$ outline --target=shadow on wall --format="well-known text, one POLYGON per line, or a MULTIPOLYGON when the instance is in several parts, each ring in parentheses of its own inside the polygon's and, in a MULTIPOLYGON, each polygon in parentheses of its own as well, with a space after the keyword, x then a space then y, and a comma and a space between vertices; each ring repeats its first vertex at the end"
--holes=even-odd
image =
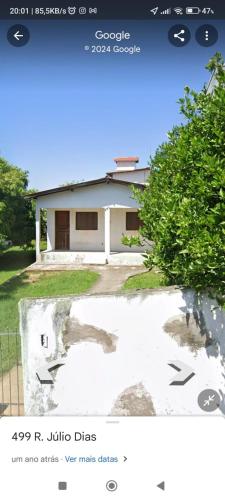
POLYGON ((192 290, 185 289, 181 292, 186 305, 185 310, 182 309, 186 316, 186 324, 188 325, 193 322, 198 333, 204 341, 208 357, 216 357, 221 356, 222 363, 225 367, 225 311, 222 306, 219 305, 217 301, 206 294, 200 294, 192 290))

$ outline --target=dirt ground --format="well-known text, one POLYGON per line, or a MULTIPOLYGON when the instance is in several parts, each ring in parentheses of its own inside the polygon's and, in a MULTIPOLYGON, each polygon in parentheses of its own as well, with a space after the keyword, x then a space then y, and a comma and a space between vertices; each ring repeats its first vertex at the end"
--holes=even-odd
POLYGON ((100 270, 99 266, 95 269, 100 273, 100 277, 91 289, 90 292, 91 294, 100 293, 115 292, 120 290, 122 286, 126 281, 131 276, 143 273, 147 269, 143 266, 101 266, 100 270))

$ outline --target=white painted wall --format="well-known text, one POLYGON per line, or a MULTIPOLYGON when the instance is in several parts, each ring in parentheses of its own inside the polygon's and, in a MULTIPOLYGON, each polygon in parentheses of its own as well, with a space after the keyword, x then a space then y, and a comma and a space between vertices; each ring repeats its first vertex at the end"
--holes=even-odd
POLYGON ((76 230, 76 211, 85 211, 87 210, 77 208, 70 211, 70 250, 83 251, 83 250, 88 251, 104 251, 104 209, 88 209, 88 211, 98 212, 98 230, 76 230))
POLYGON ((111 176, 115 179, 121 180, 138 183, 145 184, 149 175, 149 170, 134 170, 132 171, 124 171, 122 172, 116 171, 112 173, 111 172, 111 176))
POLYGON ((104 236, 105 231, 104 212, 104 207, 111 206, 111 251, 116 252, 122 251, 125 252, 142 252, 144 248, 136 247, 125 247, 121 242, 122 235, 125 234, 129 235, 138 233, 134 231, 126 231, 126 211, 130 209, 136 211, 138 207, 136 200, 133 199, 131 190, 129 186, 105 184, 76 189, 73 192, 69 191, 44 196, 37 199, 37 210, 41 208, 47 208, 47 251, 55 250, 55 210, 70 210, 70 250, 75 251, 104 251, 105 247, 104 236), (76 211, 98 211, 98 230, 94 231, 77 231, 75 228, 75 217, 76 211))
POLYGON ((137 162, 135 161, 116 161, 116 170, 131 170, 136 168, 137 162))
POLYGON ((47 251, 50 251, 55 249, 55 210, 53 209, 48 209, 47 212, 47 251))
POLYGON ((222 356, 225 366, 225 311, 222 305, 219 307, 218 302, 205 294, 199 296, 196 302, 195 307, 198 312, 202 311, 206 328, 208 332, 209 336, 213 341, 211 348, 212 354, 216 356, 216 355, 220 354, 222 356))
MULTIPOLYGON (((76 208, 78 209, 70 209, 70 251, 104 251, 104 209, 88 209, 88 211, 93 211, 98 212, 98 230, 90 230, 86 231, 82 230, 76 230, 76 211, 85 211, 87 210, 76 208)), ((55 249, 55 209, 47 209, 47 251, 51 251, 55 249)))
MULTIPOLYGON (((70 210, 70 251, 105 251, 105 243, 104 239, 105 233, 105 228, 104 209, 88 209, 88 211, 98 211, 98 230, 76 230, 76 211, 86 211, 86 209, 75 208, 70 210)), ((134 235, 138 235, 138 231, 126 231, 126 211, 135 212, 136 210, 132 209, 110 208, 110 252, 127 252, 131 253, 136 252, 143 252, 145 247, 134 246, 130 248, 122 244, 121 239, 123 234, 129 236, 134 235)), ((51 251, 55 249, 55 209, 47 209, 47 251, 51 251)))
POLYGON ((133 194, 131 189, 128 185, 110 184, 103 183, 105 184, 94 185, 81 188, 77 188, 72 191, 66 191, 42 196, 37 199, 37 206, 41 208, 68 209, 78 207, 87 209, 92 208, 102 208, 108 206, 121 206, 133 208, 138 208, 137 201, 133 199, 133 194))
POLYGON ((128 209, 126 210, 117 208, 115 209, 111 209, 111 252, 142 252, 144 251, 143 247, 135 246, 130 248, 122 244, 121 239, 123 234, 129 236, 134 235, 134 236, 138 235, 138 231, 126 231, 126 212, 136 212, 136 210, 132 210, 128 209))
MULTIPOLYGON (((212 336, 216 335, 218 340, 216 352, 212 352, 203 346, 194 351, 192 342, 183 345, 179 340, 179 336, 170 337, 165 328, 166 323, 182 319, 186 323, 186 314, 191 313, 196 309, 194 292, 172 288, 161 290, 154 290, 136 293, 97 295, 41 299, 27 299, 20 302, 20 330, 22 338, 22 346, 24 378, 25 415, 111 415, 116 401, 123 391, 137 384, 142 384, 151 397, 157 415, 207 415, 198 405, 198 394, 206 388, 212 388, 225 395, 224 360, 220 351, 225 317, 224 311, 208 298, 206 316, 200 305, 205 322, 211 324, 212 336), (76 342, 66 349, 65 324, 67 318, 105 331, 106 335, 113 335, 115 340, 115 349, 110 352, 103 349, 100 336, 99 342, 83 340, 76 342), (170 385, 176 373, 169 363, 177 360, 187 364, 195 374, 184 387, 170 385), (55 360, 63 355, 64 365, 54 371, 54 385, 41 384, 37 377, 36 372, 47 365, 50 360, 55 360), (48 348, 41 347, 41 337, 44 333, 48 338, 48 348)), ((223 406, 212 415, 221 415, 221 410, 225 411, 223 406)), ((201 331, 195 334, 201 339, 201 331)))

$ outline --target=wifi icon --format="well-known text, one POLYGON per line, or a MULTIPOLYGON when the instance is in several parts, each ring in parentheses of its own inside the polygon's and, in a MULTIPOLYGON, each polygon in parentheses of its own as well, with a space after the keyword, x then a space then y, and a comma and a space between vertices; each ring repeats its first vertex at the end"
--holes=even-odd
POLYGON ((178 15, 182 15, 183 13, 183 8, 179 7, 177 7, 173 9, 176 14, 178 15))

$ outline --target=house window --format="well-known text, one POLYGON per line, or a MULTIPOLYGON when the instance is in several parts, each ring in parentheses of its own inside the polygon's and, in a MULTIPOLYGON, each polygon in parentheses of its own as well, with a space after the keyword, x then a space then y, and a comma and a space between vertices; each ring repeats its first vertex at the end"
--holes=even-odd
POLYGON ((97 230, 98 228, 98 213, 96 212, 76 212, 76 230, 97 230))
POLYGON ((142 226, 142 222, 139 217, 138 212, 126 212, 126 230, 140 230, 138 229, 142 226))

